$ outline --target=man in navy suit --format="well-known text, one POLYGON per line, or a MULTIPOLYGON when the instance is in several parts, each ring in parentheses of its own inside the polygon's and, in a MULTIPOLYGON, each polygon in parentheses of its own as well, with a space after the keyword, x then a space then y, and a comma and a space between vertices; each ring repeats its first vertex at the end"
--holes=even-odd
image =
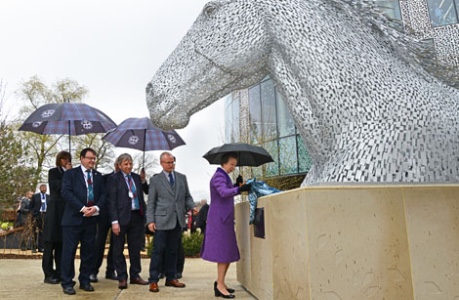
POLYGON ((95 165, 96 157, 96 152, 90 148, 86 148, 81 151, 80 156, 81 165, 65 172, 63 179, 61 193, 65 203, 64 213, 62 218, 63 236, 63 247, 61 267, 62 286, 65 294, 71 295, 75 294, 73 279, 75 275, 74 261, 78 243, 81 243, 80 248, 80 273, 78 278, 80 283, 80 289, 89 292, 94 291, 93 287, 90 283, 90 275, 95 263, 95 243, 97 216, 99 215, 100 207, 103 207, 106 195, 103 181, 102 174, 93 169, 95 165))
MULTIPOLYGON (((43 228, 46 211, 47 207, 47 203, 49 200, 50 195, 46 193, 47 191, 47 184, 41 184, 39 188, 40 192, 33 195, 32 199, 30 203, 30 208, 34 221, 34 231, 37 235, 36 244, 34 242, 34 248, 37 247, 39 252, 43 252, 44 248, 43 235, 43 228)), ((32 249, 32 252, 35 252, 36 249, 32 249)))
POLYGON ((132 157, 126 153, 120 155, 117 160, 119 171, 109 177, 107 183, 108 195, 107 200, 109 204, 110 215, 113 235, 113 257, 116 273, 118 274, 119 288, 124 289, 128 288, 127 281, 128 277, 126 261, 123 253, 126 235, 127 239, 130 262, 129 276, 131 284, 147 285, 149 283, 140 277, 141 267, 141 258, 140 254, 145 230, 145 217, 146 209, 140 176, 136 173, 132 173, 133 163, 132 157))

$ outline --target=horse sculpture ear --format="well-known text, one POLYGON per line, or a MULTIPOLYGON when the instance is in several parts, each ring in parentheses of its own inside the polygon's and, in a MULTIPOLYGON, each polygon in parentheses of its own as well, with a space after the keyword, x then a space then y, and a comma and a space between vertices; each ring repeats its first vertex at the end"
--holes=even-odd
POLYGON ((217 5, 215 3, 211 2, 207 3, 209 4, 206 4, 203 10, 203 12, 206 16, 210 16, 217 8, 217 5))

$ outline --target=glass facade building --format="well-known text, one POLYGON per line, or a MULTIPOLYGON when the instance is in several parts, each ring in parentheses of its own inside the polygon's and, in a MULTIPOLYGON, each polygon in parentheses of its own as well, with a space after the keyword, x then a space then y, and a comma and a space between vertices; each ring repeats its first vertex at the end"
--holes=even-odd
MULTIPOLYGON (((266 77, 259 83, 247 89, 234 92, 226 98, 226 136, 227 142, 245 142, 264 147, 272 156, 275 162, 256 168, 251 168, 252 175, 262 179, 280 178, 292 175, 305 175, 311 167, 311 161, 306 148, 296 128, 290 113, 274 83, 270 78, 266 77)), ((378 2, 383 13, 390 19, 396 21, 391 25, 398 30, 410 33, 418 39, 430 42, 435 52, 432 58, 453 66, 459 66, 459 0, 389 0, 378 2)))
POLYGON ((245 141, 251 144, 261 146, 267 150, 271 155, 275 162, 251 169, 252 175, 258 178, 265 178, 297 174, 306 174, 311 166, 311 160, 296 127, 292 117, 288 109, 273 82, 268 76, 259 83, 246 90, 246 101, 240 101, 239 92, 234 93, 226 99, 226 113, 225 118, 227 122, 225 128, 226 132, 227 142, 236 142, 245 141), (241 124, 247 124, 247 130, 245 134, 241 134, 241 124), (244 109, 248 109, 245 120, 241 120, 241 113, 244 109), (247 102, 245 106, 243 102, 247 102))

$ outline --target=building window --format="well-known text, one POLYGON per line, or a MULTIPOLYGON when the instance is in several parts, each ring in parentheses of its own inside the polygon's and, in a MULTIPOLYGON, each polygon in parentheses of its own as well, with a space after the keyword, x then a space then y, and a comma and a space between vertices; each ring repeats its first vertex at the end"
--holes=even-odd
POLYGON ((229 95, 225 100, 225 109, 224 111, 225 115, 224 117, 226 122, 224 127, 225 129, 225 141, 228 143, 234 143, 240 141, 240 135, 239 118, 240 120, 239 111, 239 98, 235 99, 229 95))
POLYGON ((458 23, 458 11, 457 9, 459 4, 459 0, 427 0, 431 22, 433 27, 443 26, 458 23))
POLYGON ((293 119, 288 109, 277 90, 272 80, 269 77, 260 83, 250 88, 248 92, 249 97, 250 135, 249 139, 250 143, 264 147, 270 153, 274 160, 274 162, 252 169, 253 177, 270 177, 293 174, 306 173, 309 169, 311 165, 309 156, 301 138, 297 132, 293 119))

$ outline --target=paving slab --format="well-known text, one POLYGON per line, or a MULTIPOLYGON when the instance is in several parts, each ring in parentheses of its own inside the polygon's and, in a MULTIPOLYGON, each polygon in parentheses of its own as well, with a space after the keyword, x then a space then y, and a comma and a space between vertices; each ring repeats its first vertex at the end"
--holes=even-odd
MULTIPOLYGON (((130 285, 124 290, 118 290, 118 282, 100 277, 98 282, 93 284, 95 292, 86 292, 78 289, 79 283, 75 284, 76 295, 64 295, 60 285, 45 284, 41 264, 41 259, 0 259, 0 300, 17 299, 28 300, 81 299, 113 300, 138 299, 198 299, 202 300, 209 299, 216 299, 213 292, 213 283, 216 278, 216 264, 205 261, 199 258, 186 258, 183 278, 179 280, 187 285, 185 289, 164 286, 164 279, 159 282, 160 293, 149 292, 148 286, 130 285)), ((235 289, 236 299, 256 299, 242 287, 236 279, 236 265, 232 264, 228 270, 227 279, 228 286, 235 289)), ((150 259, 144 258, 142 262, 141 278, 148 280, 148 271, 150 259)), ((80 262, 78 258, 75 263, 77 277, 80 262)), ((101 269, 101 274, 104 275, 105 262, 101 269)))

